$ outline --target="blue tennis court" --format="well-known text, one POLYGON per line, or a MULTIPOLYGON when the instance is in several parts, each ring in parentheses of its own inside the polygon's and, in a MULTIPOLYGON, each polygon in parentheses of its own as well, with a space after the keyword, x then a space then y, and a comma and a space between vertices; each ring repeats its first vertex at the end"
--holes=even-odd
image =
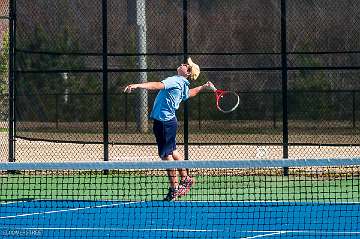
POLYGON ((33 201, 17 201, 2 203, 0 209, 1 236, 8 238, 127 238, 242 238, 246 239, 255 238, 360 238, 360 224, 359 219, 360 203, 321 203, 279 202, 197 201, 180 201, 174 202, 152 201, 80 201, 58 200, 35 200, 33 201))

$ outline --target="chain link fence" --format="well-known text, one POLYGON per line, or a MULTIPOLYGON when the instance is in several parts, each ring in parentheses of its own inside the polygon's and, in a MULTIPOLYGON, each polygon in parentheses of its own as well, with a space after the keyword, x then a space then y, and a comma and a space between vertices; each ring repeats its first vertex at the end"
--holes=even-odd
POLYGON ((1 2, 0 13, 0 138, 0 150, 1 160, 8 160, 8 146, 7 141, 8 139, 6 129, 7 129, 8 111, 8 94, 7 96, 8 88, 8 63, 7 65, 8 59, 8 46, 9 40, 8 36, 9 16, 9 10, 8 12, 9 7, 8 2, 4 1, 0 1, 1 2))
MULTIPOLYGON (((72 1, 68 0, 48 1, 15 0, 13 21, 16 29, 13 40, 15 50, 14 83, 15 125, 15 161, 139 160, 150 159, 158 160, 156 144, 152 131, 152 122, 149 118, 156 92, 138 91, 131 94, 123 94, 123 87, 130 83, 162 80, 175 74, 177 66, 189 56, 203 69, 199 79, 190 85, 194 87, 211 80, 217 87, 236 91, 240 97, 240 107, 229 115, 216 111, 214 94, 203 92, 180 107, 177 114, 179 125, 177 142, 179 149, 187 159, 196 160, 227 159, 357 157, 360 152, 359 122, 360 118, 360 65, 359 16, 360 2, 353 0, 343 1, 249 0, 242 1, 198 0, 154 1, 138 0, 82 0, 72 1)), ((1 159, 8 160, 7 147, 7 134, 2 132, 1 159)), ((10 21, 1 17, 3 34, 10 21)), ((1 13, 7 17, 9 5, 2 5, 1 13)))

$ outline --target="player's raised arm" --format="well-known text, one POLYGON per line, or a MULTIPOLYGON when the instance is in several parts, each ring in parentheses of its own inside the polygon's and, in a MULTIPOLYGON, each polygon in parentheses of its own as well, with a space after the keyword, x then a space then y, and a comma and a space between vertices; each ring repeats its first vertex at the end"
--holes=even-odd
POLYGON ((133 90, 138 88, 150 90, 159 90, 164 89, 165 85, 161 82, 145 82, 147 83, 135 84, 131 84, 125 87, 124 91, 125 93, 129 93, 133 90))
POLYGON ((203 85, 193 88, 189 90, 189 96, 190 98, 195 96, 200 92, 204 90, 211 89, 211 85, 212 87, 213 85, 210 81, 208 82, 203 85))

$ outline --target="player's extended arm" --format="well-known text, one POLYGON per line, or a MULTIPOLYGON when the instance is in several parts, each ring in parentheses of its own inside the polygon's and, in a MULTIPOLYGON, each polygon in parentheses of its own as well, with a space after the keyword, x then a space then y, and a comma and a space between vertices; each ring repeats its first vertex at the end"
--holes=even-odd
POLYGON ((195 96, 200 92, 203 90, 208 89, 212 86, 214 85, 210 82, 208 82, 204 84, 204 85, 193 88, 189 90, 189 96, 190 98, 195 96))
POLYGON ((159 90, 164 89, 165 85, 161 82, 145 82, 147 83, 135 84, 131 84, 127 86, 124 90, 124 92, 129 93, 133 90, 138 88, 150 90, 159 90))

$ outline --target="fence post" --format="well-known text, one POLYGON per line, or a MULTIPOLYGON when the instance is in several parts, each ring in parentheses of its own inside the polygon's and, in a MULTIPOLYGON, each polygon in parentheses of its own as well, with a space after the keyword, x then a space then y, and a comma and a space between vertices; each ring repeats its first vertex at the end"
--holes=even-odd
MULTIPOLYGON (((287 33, 286 18, 286 0, 281 0, 281 51, 282 73, 282 95, 283 125, 283 159, 287 159, 288 157, 288 109, 287 102, 288 104, 287 93, 287 85, 288 77, 287 73, 288 69, 287 62, 287 38, 286 31, 287 33)), ((288 174, 288 168, 284 166, 284 175, 287 176, 288 174)))
POLYGON ((14 109, 15 95, 15 71, 14 73, 15 67, 15 26, 15 0, 10 0, 9 3, 9 77, 9 90, 8 88, 9 94, 9 116, 8 123, 9 127, 8 138, 8 162, 15 162, 15 113, 14 109))
POLYGON ((202 93, 198 94, 198 129, 201 130, 201 97, 202 93))
POLYGON ((356 99, 355 94, 355 90, 353 90, 352 93, 352 124, 354 129, 356 126, 356 105, 355 101, 356 99))
MULTIPOLYGON (((188 57, 188 37, 187 35, 188 27, 187 23, 188 19, 187 12, 188 4, 187 0, 183 0, 183 45, 184 63, 185 63, 188 57)), ((189 159, 188 145, 188 141, 189 135, 188 136, 189 128, 188 124, 189 122, 189 114, 188 110, 189 104, 187 99, 184 103, 184 159, 187 160, 189 159)))
POLYGON ((272 116, 273 120, 273 127, 275 130, 276 126, 276 93, 274 92, 272 92, 272 96, 273 108, 273 118, 272 116))
MULTIPOLYGON (((147 61, 146 57, 147 49, 147 36, 146 31, 147 33, 146 12, 146 0, 136 0, 136 50, 138 54, 136 58, 137 66, 141 69, 147 69, 147 61)), ((148 91, 144 89, 139 89, 136 93, 136 104, 138 104, 136 108, 136 119, 137 129, 142 133, 148 132, 148 91)), ((147 82, 147 73, 148 72, 144 71, 139 72, 138 81, 139 83, 143 83, 147 82)))
POLYGON ((56 93, 55 96, 55 116, 56 128, 58 131, 59 117, 59 111, 58 113, 59 109, 58 110, 59 106, 58 99, 59 94, 56 93))
POLYGON ((126 94, 123 94, 125 98, 124 102, 125 108, 124 106, 125 110, 124 108, 125 112, 124 114, 125 120, 124 118, 125 122, 125 130, 129 129, 128 128, 128 94, 124 93, 126 94))
POLYGON ((103 153, 104 161, 108 161, 109 159, 109 142, 108 115, 108 58, 107 56, 108 52, 107 19, 107 0, 103 0, 102 3, 102 57, 103 55, 102 59, 103 93, 102 97, 103 119, 103 147, 104 145, 103 153))

